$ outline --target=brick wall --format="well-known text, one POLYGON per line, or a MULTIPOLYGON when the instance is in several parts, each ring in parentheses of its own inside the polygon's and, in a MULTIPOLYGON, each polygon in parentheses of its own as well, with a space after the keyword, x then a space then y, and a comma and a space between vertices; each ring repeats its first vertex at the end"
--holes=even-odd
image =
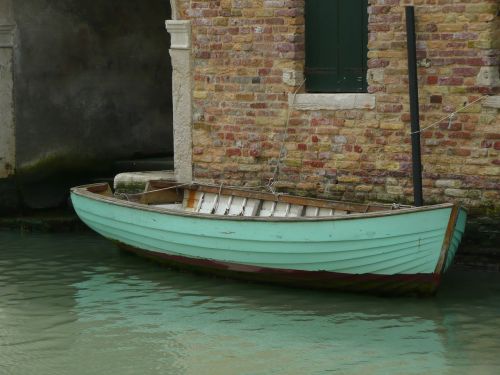
MULTIPOLYGON (((412 2, 416 7, 420 88, 421 126, 425 127, 485 94, 499 93, 498 72, 500 31, 497 0, 414 0, 370 0, 368 91, 376 97, 375 107, 368 109, 328 110, 299 110, 288 105, 289 95, 298 88, 304 63, 304 0, 179 0, 181 18, 192 19, 194 68, 193 158, 195 179, 249 186, 264 185, 274 174, 288 117, 288 128, 285 144, 286 153, 279 176, 279 185, 303 193, 344 199, 402 201, 412 201, 409 109, 407 89, 406 44, 404 5, 412 2)), ((458 114, 451 122, 445 121, 422 133, 424 176, 424 197, 427 202, 461 201, 478 214, 499 212, 500 206, 500 117, 498 108, 484 106, 482 100, 458 114)))

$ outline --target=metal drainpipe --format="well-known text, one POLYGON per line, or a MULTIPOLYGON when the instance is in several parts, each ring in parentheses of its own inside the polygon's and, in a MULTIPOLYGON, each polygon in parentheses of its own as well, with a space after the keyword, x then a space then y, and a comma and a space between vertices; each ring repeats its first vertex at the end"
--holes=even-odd
POLYGON ((423 205, 422 181, 421 148, 420 143, 419 107, 418 96, 418 82, 417 71, 416 48, 415 25, 414 10, 414 6, 405 6, 406 19, 407 41, 408 65, 409 91, 410 103, 411 127, 412 154, 413 168, 413 176, 414 205, 418 207, 423 205))

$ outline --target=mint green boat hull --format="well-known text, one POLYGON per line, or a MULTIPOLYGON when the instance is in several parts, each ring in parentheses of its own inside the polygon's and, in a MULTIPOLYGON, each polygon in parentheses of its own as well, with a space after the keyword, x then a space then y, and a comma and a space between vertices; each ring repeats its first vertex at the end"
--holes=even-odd
POLYGON ((342 219, 320 220, 301 219, 291 220, 277 218, 273 220, 221 217, 213 215, 191 215, 153 208, 112 198, 103 198, 96 194, 79 194, 78 190, 72 190, 72 201, 77 214, 88 226, 105 237, 119 243, 126 249, 148 256, 166 260, 177 265, 185 264, 192 268, 218 272, 226 271, 236 277, 282 282, 299 286, 311 286, 353 290, 366 289, 377 292, 380 282, 390 289, 391 278, 407 284, 403 292, 432 293, 436 291, 440 276, 451 264, 465 226, 466 212, 451 205, 425 210, 403 210, 394 214, 376 215, 356 215, 342 219), (363 285, 363 280, 376 280, 375 286, 363 285), (352 281, 356 281, 357 288, 345 287, 352 281), (323 286, 322 280, 336 279, 328 283, 323 286), (299 276, 298 281, 291 277, 294 272, 299 276), (307 284, 307 279, 315 280, 307 284))

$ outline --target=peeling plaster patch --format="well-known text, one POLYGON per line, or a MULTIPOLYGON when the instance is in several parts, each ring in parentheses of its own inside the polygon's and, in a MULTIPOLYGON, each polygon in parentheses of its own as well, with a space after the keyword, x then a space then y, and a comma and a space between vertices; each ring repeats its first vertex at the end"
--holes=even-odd
POLYGON ((384 81, 385 73, 384 74, 384 69, 380 68, 378 69, 370 69, 368 74, 369 76, 369 80, 374 83, 381 83, 381 85, 384 81))
POLYGON ((484 66, 480 68, 479 73, 476 78, 476 84, 480 86, 499 87, 500 85, 499 66, 484 66))
POLYGON ((304 79, 303 74, 302 72, 293 70, 291 69, 283 69, 282 79, 284 83, 290 86, 297 86, 301 84, 304 79))
POLYGON ((484 104, 485 107, 488 107, 500 109, 500 95, 496 95, 498 96, 492 96, 485 99, 484 104))

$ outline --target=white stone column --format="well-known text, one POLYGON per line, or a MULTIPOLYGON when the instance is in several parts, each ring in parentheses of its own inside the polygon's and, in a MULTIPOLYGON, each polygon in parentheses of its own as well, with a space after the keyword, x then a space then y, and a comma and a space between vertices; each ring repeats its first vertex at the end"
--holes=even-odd
POLYGON ((14 116, 13 89, 13 45, 15 26, 12 19, 11 8, 11 0, 0 0, 0 179, 7 177, 14 173, 15 163, 15 139, 14 116))
POLYGON ((173 128, 174 150, 174 165, 176 180, 184 182, 189 182, 193 180, 192 163, 192 67, 191 34, 191 22, 188 20, 166 20, 166 27, 171 36, 171 45, 170 52, 172 67, 172 87, 173 109, 173 128))
POLYGON ((179 18, 178 10, 177 5, 177 0, 170 0, 171 10, 171 16, 172 20, 178 20, 179 18))

